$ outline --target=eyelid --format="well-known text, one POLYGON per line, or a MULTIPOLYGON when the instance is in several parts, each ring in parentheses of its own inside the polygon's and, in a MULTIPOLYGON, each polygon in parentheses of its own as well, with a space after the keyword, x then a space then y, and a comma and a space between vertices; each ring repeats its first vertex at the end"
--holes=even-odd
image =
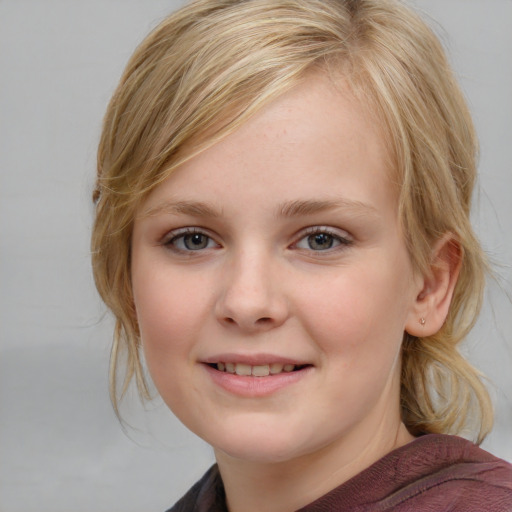
POLYGON ((181 249, 175 246, 172 242, 187 235, 200 234, 205 236, 214 242, 218 248, 221 246, 216 237, 208 230, 204 228, 196 226, 189 226, 180 228, 169 231, 162 237, 159 243, 164 246, 175 252, 188 254, 196 252, 201 252, 207 249, 212 249, 210 248, 198 249, 197 251, 181 249))
MULTIPOLYGON (((328 226, 317 225, 308 227, 299 232, 295 237, 295 241, 289 247, 310 252, 319 253, 330 253, 347 247, 353 244, 353 237, 346 231, 341 229, 328 226), (318 250, 302 248, 297 246, 301 241, 309 236, 322 233, 333 237, 338 243, 335 247, 323 250, 318 250)), ((187 235, 200 234, 205 236, 215 243, 217 249, 221 246, 216 235, 212 234, 208 229, 197 226, 188 226, 167 231, 158 243, 178 253, 189 254, 196 252, 199 253, 213 247, 206 247, 195 251, 192 249, 181 249, 172 243, 179 238, 187 235)))
POLYGON ((339 245, 333 248, 326 249, 322 251, 315 251, 312 249, 303 249, 317 253, 329 253, 335 251, 341 247, 343 249, 353 244, 354 240, 352 236, 346 231, 341 229, 328 226, 323 226, 313 226, 306 228, 295 237, 296 241, 291 245, 301 249, 303 248, 297 247, 298 243, 309 236, 323 233, 328 235, 339 241, 339 245))
POLYGON ((299 235, 304 236, 312 234, 321 233, 326 233, 339 238, 343 238, 348 240, 352 238, 350 234, 345 230, 342 229, 324 225, 314 225, 316 226, 311 226, 304 229, 299 235))

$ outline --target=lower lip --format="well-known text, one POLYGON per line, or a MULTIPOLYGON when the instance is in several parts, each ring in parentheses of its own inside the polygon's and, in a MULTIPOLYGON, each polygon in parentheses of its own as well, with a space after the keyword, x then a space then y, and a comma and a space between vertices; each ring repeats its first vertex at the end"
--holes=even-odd
POLYGON ((264 377, 242 376, 220 371, 205 364, 204 367, 215 384, 232 394, 240 396, 252 398, 269 396, 277 392, 286 387, 296 384, 310 373, 313 368, 309 366, 297 371, 281 373, 264 377))

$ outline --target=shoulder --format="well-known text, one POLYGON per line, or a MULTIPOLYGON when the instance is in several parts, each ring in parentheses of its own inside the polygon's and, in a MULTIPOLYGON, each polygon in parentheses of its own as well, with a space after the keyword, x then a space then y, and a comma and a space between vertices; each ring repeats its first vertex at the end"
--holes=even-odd
POLYGON ((391 510, 435 510, 474 512, 485 510, 489 512, 512 512, 512 466, 507 462, 496 457, 463 438, 445 435, 428 435, 420 438, 398 451, 396 459, 397 476, 402 482, 402 488, 387 499, 391 510))
MULTIPOLYGON (((425 435, 406 445, 393 451, 353 478, 301 510, 305 512, 330 512, 338 510, 350 510, 354 512, 479 512, 512 512, 512 465, 481 449, 472 443, 459 437, 444 435, 425 435)), ((218 469, 215 464, 168 512, 227 512, 223 484, 218 469)))
POLYGON ((331 510, 350 510, 354 512, 482 512, 512 512, 512 465, 481 449, 472 443, 459 437, 444 435, 425 435, 402 447, 393 451, 355 477, 310 505, 304 508, 304 512, 316 512, 331 510))
POLYGON ((204 475, 174 506, 166 512, 227 512, 225 504, 225 496, 221 478, 216 463, 204 475))

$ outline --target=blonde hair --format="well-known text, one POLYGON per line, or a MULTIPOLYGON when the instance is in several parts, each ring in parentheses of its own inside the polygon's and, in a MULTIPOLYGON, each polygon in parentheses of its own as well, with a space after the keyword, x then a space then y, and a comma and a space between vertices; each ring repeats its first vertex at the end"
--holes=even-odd
POLYGON ((116 412, 118 395, 122 396, 134 376, 142 397, 150 397, 141 364, 140 339, 133 302, 130 273, 130 245, 135 212, 148 193, 185 161, 239 127, 252 114, 303 79, 308 71, 316 69, 343 77, 381 121, 392 151, 399 194, 399 212, 411 260, 417 270, 428 274, 432 245, 449 232, 460 246, 463 260, 448 318, 438 334, 420 339, 404 334, 402 364, 401 404, 403 421, 412 433, 460 433, 471 427, 479 443, 493 425, 490 399, 477 371, 460 355, 457 347, 471 329, 479 313, 483 294, 486 260, 469 222, 472 192, 476 177, 477 143, 469 111, 438 39, 419 17, 400 2, 392 0, 195 0, 170 16, 148 35, 132 56, 107 109, 98 154, 98 176, 94 196, 96 215, 92 238, 93 273, 99 293, 116 318, 111 364, 111 394, 116 412), (122 353, 126 354, 126 371, 118 394, 117 375, 122 353))

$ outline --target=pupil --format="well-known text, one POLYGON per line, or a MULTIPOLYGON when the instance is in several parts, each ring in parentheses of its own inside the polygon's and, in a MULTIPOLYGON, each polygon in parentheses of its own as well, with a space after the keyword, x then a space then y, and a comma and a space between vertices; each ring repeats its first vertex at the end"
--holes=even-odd
POLYGON ((184 237, 184 243, 187 249, 194 250, 205 248, 207 245, 208 241, 206 236, 197 232, 196 234, 191 234, 184 237))
POLYGON ((312 249, 321 250, 325 250, 331 248, 333 244, 333 238, 331 235, 324 233, 318 233, 309 237, 309 244, 312 249))

